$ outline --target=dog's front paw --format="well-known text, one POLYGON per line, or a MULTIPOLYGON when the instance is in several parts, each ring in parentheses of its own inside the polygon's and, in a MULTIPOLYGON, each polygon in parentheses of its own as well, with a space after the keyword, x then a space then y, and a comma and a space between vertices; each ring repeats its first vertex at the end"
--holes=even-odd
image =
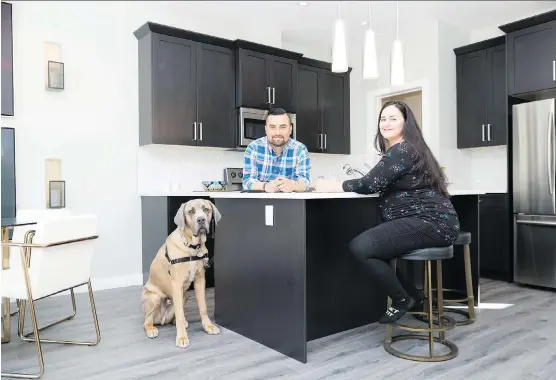
POLYGON ((211 323, 205 323, 207 324, 203 324, 203 327, 206 332, 211 335, 215 335, 220 333, 220 332, 219 328, 215 325, 211 323))
POLYGON ((158 335, 158 330, 155 326, 151 325, 149 326, 145 326, 145 330, 148 337, 151 338, 156 338, 158 335))
POLYGON ((176 338, 176 346, 180 348, 185 348, 189 346, 189 341, 187 336, 182 336, 178 335, 176 338))

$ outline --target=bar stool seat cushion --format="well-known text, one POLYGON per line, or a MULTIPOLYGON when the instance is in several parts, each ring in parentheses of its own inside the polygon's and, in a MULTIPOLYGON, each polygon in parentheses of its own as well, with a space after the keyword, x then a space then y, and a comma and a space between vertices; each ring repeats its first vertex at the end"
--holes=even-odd
POLYGON ((434 260, 440 260, 449 259, 453 257, 453 246, 446 247, 441 247, 427 248, 415 250, 403 255, 398 259, 419 261, 434 260))
POLYGON ((460 245, 471 244, 472 239, 471 234, 472 233, 468 232, 460 231, 460 232, 457 239, 456 240, 453 244, 456 245, 460 245))

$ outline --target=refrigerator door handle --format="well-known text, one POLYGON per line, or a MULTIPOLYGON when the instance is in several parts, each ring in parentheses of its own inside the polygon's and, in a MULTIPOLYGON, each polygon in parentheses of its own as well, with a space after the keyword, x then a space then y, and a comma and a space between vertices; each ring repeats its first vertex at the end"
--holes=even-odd
POLYGON ((550 112, 550 118, 548 122, 551 124, 550 133, 550 146, 549 151, 552 170, 548 175, 549 180, 552 182, 552 186, 550 189, 550 195, 552 195, 552 210, 556 215, 556 142, 555 144, 556 136, 556 123, 554 120, 554 112, 550 112))
POLYGON ((516 220, 517 225, 518 224, 531 225, 535 225, 552 227, 556 227, 556 221, 549 221, 529 220, 516 220))
MULTIPOLYGON (((554 118, 552 112, 550 112, 549 117, 547 129, 547 168, 548 172, 549 194, 554 195, 554 180, 553 175, 554 177, 553 158, 553 154, 552 129, 553 120, 554 118)), ((553 198, 553 208, 554 206, 554 197, 553 198)))

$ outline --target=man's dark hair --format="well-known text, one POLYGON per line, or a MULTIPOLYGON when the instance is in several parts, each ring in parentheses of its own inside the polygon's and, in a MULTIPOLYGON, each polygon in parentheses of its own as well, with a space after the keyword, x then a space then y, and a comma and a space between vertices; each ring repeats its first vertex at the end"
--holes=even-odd
POLYGON ((265 122, 267 120, 269 116, 274 115, 287 115, 289 120, 289 124, 291 125, 291 119, 289 115, 284 108, 271 108, 268 112, 265 118, 265 122))

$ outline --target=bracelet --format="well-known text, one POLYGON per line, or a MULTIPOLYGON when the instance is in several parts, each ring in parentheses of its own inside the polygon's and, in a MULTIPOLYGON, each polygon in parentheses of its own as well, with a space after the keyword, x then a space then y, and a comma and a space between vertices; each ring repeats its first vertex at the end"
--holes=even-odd
POLYGON ((266 187, 267 183, 265 182, 263 185, 263 191, 266 191, 266 187))

